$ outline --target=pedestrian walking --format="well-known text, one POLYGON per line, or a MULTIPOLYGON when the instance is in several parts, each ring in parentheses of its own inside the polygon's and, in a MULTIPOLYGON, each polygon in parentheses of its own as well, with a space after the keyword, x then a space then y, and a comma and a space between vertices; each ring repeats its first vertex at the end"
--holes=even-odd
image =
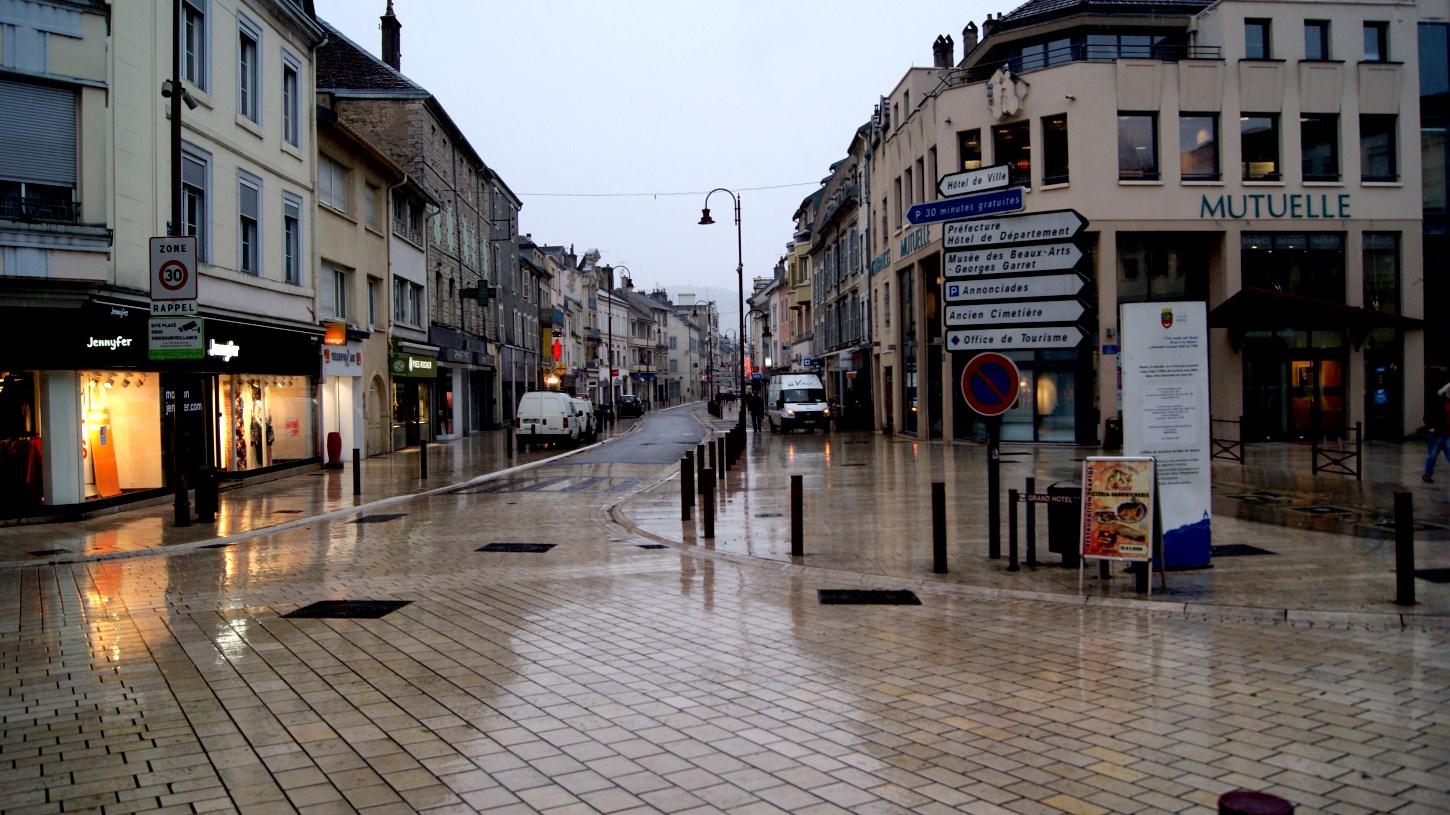
POLYGON ((1428 446, 1422 481, 1426 483, 1433 483, 1433 472, 1438 458, 1442 453, 1450 462, 1450 381, 1437 391, 1432 399, 1428 399, 1424 419, 1427 432, 1428 446))
POLYGON ((755 432, 760 432, 762 428, 762 420, 764 413, 764 401, 759 393, 750 393, 746 398, 749 404, 749 410, 751 414, 753 428, 755 432))

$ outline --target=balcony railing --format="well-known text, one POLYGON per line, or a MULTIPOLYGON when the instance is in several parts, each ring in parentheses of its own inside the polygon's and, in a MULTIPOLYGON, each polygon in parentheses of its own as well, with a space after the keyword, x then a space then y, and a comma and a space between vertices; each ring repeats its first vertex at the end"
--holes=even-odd
POLYGON ((420 230, 415 229, 411 227, 404 221, 394 217, 392 220, 393 232, 417 245, 423 245, 423 237, 420 230))
POLYGON ((41 223, 61 223, 72 224, 79 223, 79 207, 75 202, 38 198, 5 197, 0 199, 0 218, 19 221, 41 223))
POLYGON ((1073 44, 1033 51, 1004 60, 975 65, 966 72, 965 82, 987 81, 1000 67, 1007 66, 1014 73, 1019 74, 1075 62, 1111 62, 1121 59, 1156 59, 1168 62, 1175 62, 1186 59, 1222 59, 1222 49, 1218 46, 1107 44, 1072 43, 1073 44))

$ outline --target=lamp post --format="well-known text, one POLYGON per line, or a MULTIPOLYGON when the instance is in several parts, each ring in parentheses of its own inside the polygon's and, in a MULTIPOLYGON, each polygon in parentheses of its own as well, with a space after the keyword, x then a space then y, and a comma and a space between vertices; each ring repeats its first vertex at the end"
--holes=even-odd
MULTIPOLYGON (((717 192, 723 192, 731 197, 734 205, 734 219, 737 230, 737 268, 739 323, 739 337, 744 335, 745 314, 743 276, 743 250, 741 224, 741 209, 740 200, 737 194, 725 188, 716 188, 707 193, 699 225, 709 225, 715 223, 710 214, 708 203, 711 195, 717 192)), ((738 389, 743 392, 744 384, 744 360, 742 355, 737 366, 739 378, 738 389)), ((744 415, 742 411, 738 422, 743 432, 744 424, 744 415)))

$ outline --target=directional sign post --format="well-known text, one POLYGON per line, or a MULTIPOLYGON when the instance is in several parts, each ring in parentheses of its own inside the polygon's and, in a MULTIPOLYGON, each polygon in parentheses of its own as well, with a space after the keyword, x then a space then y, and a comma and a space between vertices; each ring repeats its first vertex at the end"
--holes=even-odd
POLYGON ((1001 415, 1011 408, 1017 399, 1020 386, 1020 375, 1015 363, 1009 357, 996 353, 981 353, 969 360, 962 375, 961 385, 964 398, 973 410, 987 418, 988 438, 988 492, 989 559, 1000 559, 1000 457, 999 448, 1001 415))
POLYGON ((1024 208, 1022 188, 1016 187, 944 199, 929 203, 913 205, 906 213, 907 222, 917 225, 990 215, 998 213, 1017 212, 1024 208))
POLYGON ((942 272, 945 278, 966 277, 1003 274, 1023 274, 1070 270, 1074 268, 1084 255, 1075 243, 1054 243, 1049 244, 986 248, 963 251, 946 252, 942 272))
POLYGON ((1073 238, 1087 226, 1087 220, 1074 210, 1058 210, 950 223, 943 224, 943 246, 947 249, 966 249, 998 244, 1008 244, 1067 240, 1073 238))
POLYGON ((949 305, 944 308, 944 324, 949 327, 969 327, 985 325, 1006 324, 1020 325, 1034 323, 1074 323, 1084 314, 1086 307, 1079 300, 1051 300, 1045 301, 976 304, 970 305, 949 305))
POLYGON ((950 351, 968 351, 985 349, 1008 350, 1036 350, 1074 348, 1080 344, 1086 336, 1082 329, 1074 325, 1049 325, 1002 328, 985 328, 948 331, 945 337, 946 348, 950 351))
POLYGON ((1029 277, 997 278, 978 280, 956 281, 944 284, 944 301, 955 302, 1062 297, 1074 296, 1087 284, 1087 279, 1076 273, 1029 277))
POLYGON ((975 192, 1008 187, 1010 182, 1010 169, 1008 164, 999 164, 946 175, 940 178, 937 187, 939 194, 945 197, 959 196, 975 192))

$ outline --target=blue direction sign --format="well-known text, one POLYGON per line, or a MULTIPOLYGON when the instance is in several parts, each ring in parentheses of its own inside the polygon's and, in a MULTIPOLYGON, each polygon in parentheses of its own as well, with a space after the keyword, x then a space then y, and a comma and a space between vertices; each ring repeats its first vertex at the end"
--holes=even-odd
POLYGON ((905 215, 909 223, 915 225, 971 218, 1002 213, 1019 212, 1025 207, 1021 187, 1013 188, 960 196, 912 206, 905 215))
POLYGON ((969 407, 979 414, 985 416, 998 416, 1010 409, 1016 401, 1020 386, 1019 373, 1015 364, 1010 358, 998 353, 987 352, 976 355, 966 364, 961 381, 962 393, 969 407))

